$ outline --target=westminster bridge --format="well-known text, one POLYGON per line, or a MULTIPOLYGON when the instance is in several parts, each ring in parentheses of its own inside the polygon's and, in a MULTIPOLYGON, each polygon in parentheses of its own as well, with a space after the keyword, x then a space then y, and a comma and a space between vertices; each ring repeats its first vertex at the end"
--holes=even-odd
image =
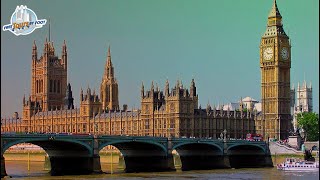
POLYGON ((39 134, 1 134, 1 177, 6 176, 4 153, 7 149, 14 145, 21 143, 31 143, 39 146, 43 148, 49 156, 51 167, 50 175, 84 174, 101 173, 101 169, 99 151, 107 145, 112 145, 119 149, 123 157, 125 164, 125 172, 129 172, 166 171, 175 170, 174 159, 172 153, 175 149, 181 160, 182 170, 206 169, 225 168, 258 167, 266 167, 273 166, 268 145, 265 141, 225 140, 202 138, 174 138, 141 136, 111 136, 83 135, 39 134))

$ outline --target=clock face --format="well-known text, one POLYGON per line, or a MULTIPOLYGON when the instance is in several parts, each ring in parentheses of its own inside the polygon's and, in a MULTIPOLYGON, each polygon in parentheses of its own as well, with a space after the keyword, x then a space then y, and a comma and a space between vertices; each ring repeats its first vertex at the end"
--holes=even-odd
POLYGON ((281 51, 281 57, 285 60, 287 60, 289 57, 289 53, 287 48, 283 47, 281 51))
POLYGON ((266 48, 265 48, 263 52, 263 56, 265 60, 271 60, 273 56, 273 49, 270 47, 266 48))

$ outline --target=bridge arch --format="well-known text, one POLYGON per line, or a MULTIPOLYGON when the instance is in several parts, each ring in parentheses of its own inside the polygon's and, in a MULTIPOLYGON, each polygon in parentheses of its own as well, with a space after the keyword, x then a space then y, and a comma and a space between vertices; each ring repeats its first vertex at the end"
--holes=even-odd
POLYGON ((124 172, 140 172, 157 171, 161 171, 168 170, 168 165, 167 161, 169 157, 168 158, 167 148, 162 144, 153 140, 125 139, 115 140, 117 139, 108 139, 108 136, 105 140, 102 138, 98 141, 103 141, 99 145, 99 151, 105 147, 111 145, 115 147, 120 151, 122 155, 119 160, 119 165, 121 161, 124 165, 124 172))
POLYGON ((176 149, 180 147, 181 146, 195 144, 204 144, 216 147, 217 148, 220 150, 221 155, 223 155, 223 148, 218 145, 214 143, 204 142, 186 142, 182 143, 179 143, 173 146, 172 149, 176 149))
POLYGON ((223 158, 223 149, 218 144, 207 142, 182 142, 174 145, 172 149, 173 149, 173 153, 175 165, 176 169, 186 170, 205 169, 211 169, 220 168, 224 167, 223 158), (174 151, 175 149, 176 153, 174 151))
POLYGON ((249 146, 256 147, 262 151, 264 154, 266 151, 266 150, 263 146, 255 144, 236 144, 229 146, 227 149, 227 153, 229 153, 229 150, 236 148, 241 148, 241 146, 248 146, 251 147, 249 146))
MULTIPOLYGON (((38 145, 40 141, 41 142, 49 142, 51 141, 47 139, 49 138, 42 138, 40 139, 30 139, 24 140, 26 139, 21 139, 13 141, 11 141, 5 144, 2 149, 2 154, 8 149, 13 146, 18 144, 25 143, 29 143, 34 144, 39 146, 45 150, 45 148, 41 146, 43 146, 42 144, 38 145)), ((93 152, 91 147, 87 144, 83 142, 75 140, 63 139, 55 140, 55 141, 66 142, 74 144, 78 144, 82 146, 88 150, 90 156, 93 152)))
POLYGON ((7 136, 1 137, 1 146, 2 144, 1 152, 1 158, 3 158, 3 170, 1 167, 2 174, 6 174, 5 171, 5 164, 3 154, 7 150, 11 147, 18 144, 25 143, 30 143, 38 146, 42 148, 48 154, 51 165, 51 175, 56 175, 79 174, 91 174, 94 170, 94 158, 93 145, 89 146, 94 142, 90 138, 77 140, 69 137, 40 135, 39 136, 21 135, 16 136, 7 136))
POLYGON ((150 141, 136 140, 110 140, 112 141, 108 141, 100 144, 99 147, 99 151, 106 146, 111 145, 116 147, 116 144, 129 143, 135 142, 137 143, 141 143, 153 145, 157 146, 162 149, 165 153, 167 152, 167 148, 163 145, 159 143, 150 141))
POLYGON ((236 144, 229 147, 228 148, 226 154, 229 158, 230 167, 235 168, 250 168, 261 167, 265 167, 267 155, 266 154, 266 150, 263 146, 256 144, 236 144))

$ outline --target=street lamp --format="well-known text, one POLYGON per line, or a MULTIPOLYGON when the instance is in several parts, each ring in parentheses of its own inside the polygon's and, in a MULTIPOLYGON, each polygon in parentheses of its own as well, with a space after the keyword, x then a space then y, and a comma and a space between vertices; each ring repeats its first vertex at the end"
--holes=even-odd
POLYGON ((168 132, 168 137, 172 137, 171 132, 171 131, 174 129, 170 127, 170 124, 168 130, 167 128, 168 132))
POLYGON ((301 128, 300 133, 301 137, 305 142, 305 138, 306 134, 303 128, 301 128))
MULTIPOLYGON (((124 131, 125 131, 125 128, 121 128, 121 136, 122 136, 124 131)), ((125 134, 126 134, 127 133, 125 133, 125 134)))
POLYGON ((223 138, 223 133, 221 131, 220 136, 221 141, 223 138))
POLYGON ((96 122, 94 125, 94 135, 98 134, 96 132, 98 129, 98 124, 96 122))
POLYGON ((224 134, 224 141, 225 143, 227 139, 226 136, 227 130, 225 128, 223 132, 224 134))

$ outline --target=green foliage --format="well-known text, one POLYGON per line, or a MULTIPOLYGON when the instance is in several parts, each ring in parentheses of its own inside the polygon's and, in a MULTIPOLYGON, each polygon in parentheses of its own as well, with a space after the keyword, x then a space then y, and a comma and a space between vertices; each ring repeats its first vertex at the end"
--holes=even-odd
POLYGON ((303 128, 305 132, 306 141, 318 141, 319 139, 319 115, 313 112, 302 112, 304 113, 299 113, 297 116, 297 120, 299 127, 303 128))

